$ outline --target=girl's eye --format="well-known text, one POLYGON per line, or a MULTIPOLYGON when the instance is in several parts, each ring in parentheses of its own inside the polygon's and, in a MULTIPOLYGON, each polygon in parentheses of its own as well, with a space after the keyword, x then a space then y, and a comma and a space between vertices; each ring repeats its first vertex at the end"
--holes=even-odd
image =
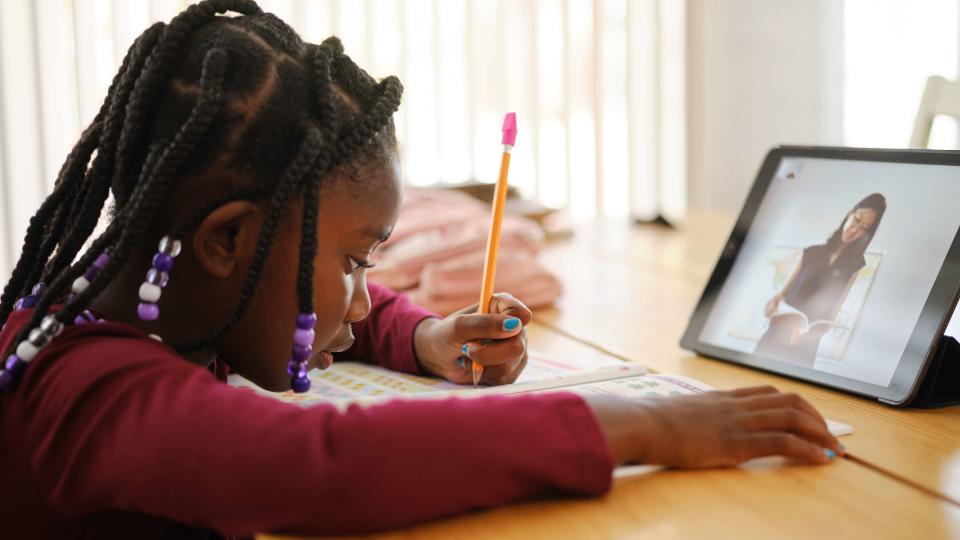
POLYGON ((350 259, 351 263, 351 273, 354 273, 362 269, 364 270, 373 268, 377 265, 369 263, 369 260, 355 259, 351 257, 350 259))

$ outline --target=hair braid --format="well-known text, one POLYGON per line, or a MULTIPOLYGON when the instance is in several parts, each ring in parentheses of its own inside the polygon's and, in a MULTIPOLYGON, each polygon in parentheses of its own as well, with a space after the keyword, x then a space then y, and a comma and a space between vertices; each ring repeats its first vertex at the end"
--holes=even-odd
POLYGON ((78 190, 80 204, 74 206, 66 218, 72 225, 66 237, 61 242, 47 273, 55 275, 72 262, 81 248, 96 226, 108 197, 114 169, 113 154, 125 113, 126 102, 136 78, 140 75, 147 53, 154 45, 162 29, 162 23, 157 23, 141 34, 130 48, 126 56, 105 115, 97 147, 97 155, 78 190))
POLYGON ((82 133, 79 141, 71 151, 60 170, 53 190, 30 221, 18 261, 0 299, 0 326, 5 322, 11 310, 15 297, 26 292, 43 273, 48 259, 59 240, 68 213, 73 214, 77 208, 76 204, 65 207, 62 202, 77 195, 85 176, 89 160, 103 133, 103 119, 112 104, 115 91, 130 71, 131 52, 139 47, 142 35, 131 47, 112 81, 106 98, 90 126, 82 133))
POLYGON ((124 204, 133 189, 123 181, 129 177, 129 169, 144 159, 148 124, 145 120, 155 107, 157 99, 179 53, 183 43, 192 31, 214 20, 217 14, 232 11, 249 15, 263 13, 254 2, 247 0, 207 0, 190 6, 176 17, 165 27, 157 45, 146 60, 143 76, 136 80, 115 156, 118 182, 114 183, 113 190, 119 204, 124 204))
POLYGON ((332 87, 332 66, 334 58, 338 55, 343 53, 343 46, 339 39, 332 37, 326 39, 321 45, 314 47, 312 67, 312 72, 317 88, 315 94, 315 101, 319 114, 319 125, 330 141, 334 140, 336 129, 335 121, 336 117, 335 99, 332 87))
POLYGON ((73 320, 106 285, 121 268, 131 248, 140 242, 147 224, 151 221, 167 188, 208 128, 222 101, 222 83, 227 60, 226 53, 219 49, 212 49, 205 56, 201 78, 201 91, 189 118, 163 152, 152 171, 143 170, 147 178, 138 184, 129 205, 121 211, 124 217, 134 214, 142 216, 141 220, 118 219, 113 221, 104 234, 94 242, 94 248, 87 251, 78 262, 59 275, 49 289, 42 295, 28 324, 23 327, 16 342, 23 340, 28 332, 39 323, 57 297, 51 291, 60 290, 84 272, 101 250, 112 244, 113 238, 118 238, 107 263, 91 283, 60 311, 55 315, 58 321, 65 323, 73 320))
MULTIPOLYGON (((102 120, 97 119, 85 131, 65 162, 58 177, 54 189, 65 189, 63 200, 81 200, 78 193, 93 152, 96 148, 102 127, 102 120)), ((67 224, 72 222, 68 218, 77 205, 73 204, 67 205, 60 202, 53 217, 46 226, 41 246, 30 274, 27 280, 28 284, 41 279, 47 272, 51 255, 61 240, 67 224)))
POLYGON ((176 347, 181 353, 208 347, 233 330, 246 314, 255 297, 276 236, 292 200, 300 197, 303 203, 297 279, 298 302, 302 312, 313 312, 313 265, 317 250, 318 207, 323 183, 339 166, 377 164, 396 144, 391 116, 398 107, 402 86, 393 76, 378 83, 344 54, 342 42, 333 37, 318 45, 307 46, 290 27, 249 0, 205 0, 186 9, 166 25, 158 23, 140 35, 129 50, 98 114, 65 161, 53 192, 31 221, 21 258, 0 299, 0 322, 7 318, 15 297, 39 277, 50 283, 40 296, 29 322, 21 329, 14 344, 25 338, 100 253, 110 250, 106 265, 54 316, 62 323, 70 322, 104 290, 155 230, 159 210, 169 204, 167 193, 185 181, 223 182, 204 204, 197 205, 167 233, 181 240, 217 207, 235 200, 267 200, 268 210, 233 311, 208 337, 176 347), (74 264, 70 264, 95 229, 111 190, 115 201, 108 228, 74 264), (229 10, 242 16, 218 17, 229 10), (231 186, 224 194, 221 185, 231 186))
POLYGON ((6 322, 16 297, 25 293, 39 277, 52 250, 49 244, 54 243, 62 230, 65 208, 64 201, 72 197, 76 190, 76 178, 78 169, 84 168, 99 135, 100 123, 95 121, 81 136, 80 141, 69 155, 62 167, 53 191, 30 221, 20 256, 0 299, 0 327, 6 322), (48 221, 48 215, 55 210, 54 218, 48 221), (39 238, 42 229, 43 239, 39 238))
POLYGON ((306 134, 296 156, 281 178, 272 199, 268 215, 262 227, 251 266, 244 281, 236 307, 231 316, 223 323, 207 338, 178 346, 177 351, 188 352, 201 349, 215 342, 235 327, 246 312, 259 284, 261 274, 271 249, 273 240, 287 204, 290 198, 307 175, 322 149, 322 137, 315 127, 311 126, 306 129, 306 134))
POLYGON ((341 136, 337 142, 335 157, 335 162, 340 163, 355 153, 357 149, 370 142, 391 120, 391 116, 399 106, 402 86, 396 77, 386 77, 381 84, 383 88, 382 93, 368 113, 352 125, 342 131, 341 136))
POLYGON ((72 205, 65 208, 61 202, 76 196, 85 177, 89 160, 103 133, 103 118, 113 102, 114 92, 130 71, 131 51, 137 48, 140 41, 139 37, 122 61, 121 66, 111 83, 108 95, 91 124, 81 135, 80 140, 71 151, 58 174, 54 189, 31 219, 25 237, 20 257, 0 298, 0 325, 5 323, 12 308, 15 297, 26 292, 43 273, 48 259, 59 240, 68 213, 73 214, 78 206, 72 205))
POLYGON ((317 249, 317 239, 318 205, 319 191, 321 182, 319 178, 308 183, 304 191, 301 230, 301 239, 299 252, 297 285, 298 301, 300 313, 313 313, 313 262, 317 249))

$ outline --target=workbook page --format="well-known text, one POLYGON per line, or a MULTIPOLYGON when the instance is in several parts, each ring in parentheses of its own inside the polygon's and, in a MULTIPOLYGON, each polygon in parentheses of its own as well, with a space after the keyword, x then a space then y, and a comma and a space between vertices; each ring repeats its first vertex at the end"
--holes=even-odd
POLYGON ((265 391, 238 375, 230 375, 229 382, 234 386, 249 388, 262 394, 302 405, 310 405, 321 402, 345 403, 422 395, 441 396, 444 392, 471 393, 514 393, 615 377, 647 373, 647 368, 638 364, 629 364, 615 359, 601 360, 592 357, 589 362, 574 360, 556 360, 532 351, 525 368, 513 385, 494 387, 482 387, 476 391, 471 385, 458 385, 442 379, 393 371, 374 365, 356 362, 338 361, 325 370, 314 369, 309 374, 311 385, 310 391, 300 394, 289 391, 276 393, 265 391))

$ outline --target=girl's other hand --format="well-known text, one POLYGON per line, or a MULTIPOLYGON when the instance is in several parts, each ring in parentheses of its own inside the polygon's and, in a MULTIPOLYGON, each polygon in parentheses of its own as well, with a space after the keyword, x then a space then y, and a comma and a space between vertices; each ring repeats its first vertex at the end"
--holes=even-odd
POLYGON ((498 293, 491 298, 489 314, 478 314, 476 305, 461 310, 443 319, 425 319, 415 330, 414 341, 418 361, 424 370, 458 384, 472 384, 471 364, 474 359, 485 367, 481 382, 490 385, 511 384, 519 375, 527 363, 527 355, 525 327, 531 320, 533 314, 522 302, 508 294, 498 293))
POLYGON ((812 464, 825 464, 844 453, 843 448, 830 433, 821 415, 799 395, 782 393, 769 385, 689 396, 632 400, 612 396, 588 395, 583 397, 595 413, 615 458, 621 463, 632 462, 689 468, 733 466, 754 458, 777 455, 812 464))

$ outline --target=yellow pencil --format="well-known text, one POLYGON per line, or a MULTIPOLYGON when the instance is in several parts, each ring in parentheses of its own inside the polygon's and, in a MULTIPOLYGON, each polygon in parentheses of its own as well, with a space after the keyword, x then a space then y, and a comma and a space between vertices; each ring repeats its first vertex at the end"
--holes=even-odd
MULTIPOLYGON (((487 249, 484 264, 484 271, 478 312, 482 314, 489 313, 489 306, 493 293, 500 236, 508 185, 508 173, 512 149, 514 145, 517 131, 516 124, 516 114, 512 112, 505 115, 502 130, 502 139, 503 149, 498 180, 495 187, 490 230, 487 243, 487 249)), ((483 372, 483 366, 476 361, 472 361, 473 386, 477 387, 483 372)))

